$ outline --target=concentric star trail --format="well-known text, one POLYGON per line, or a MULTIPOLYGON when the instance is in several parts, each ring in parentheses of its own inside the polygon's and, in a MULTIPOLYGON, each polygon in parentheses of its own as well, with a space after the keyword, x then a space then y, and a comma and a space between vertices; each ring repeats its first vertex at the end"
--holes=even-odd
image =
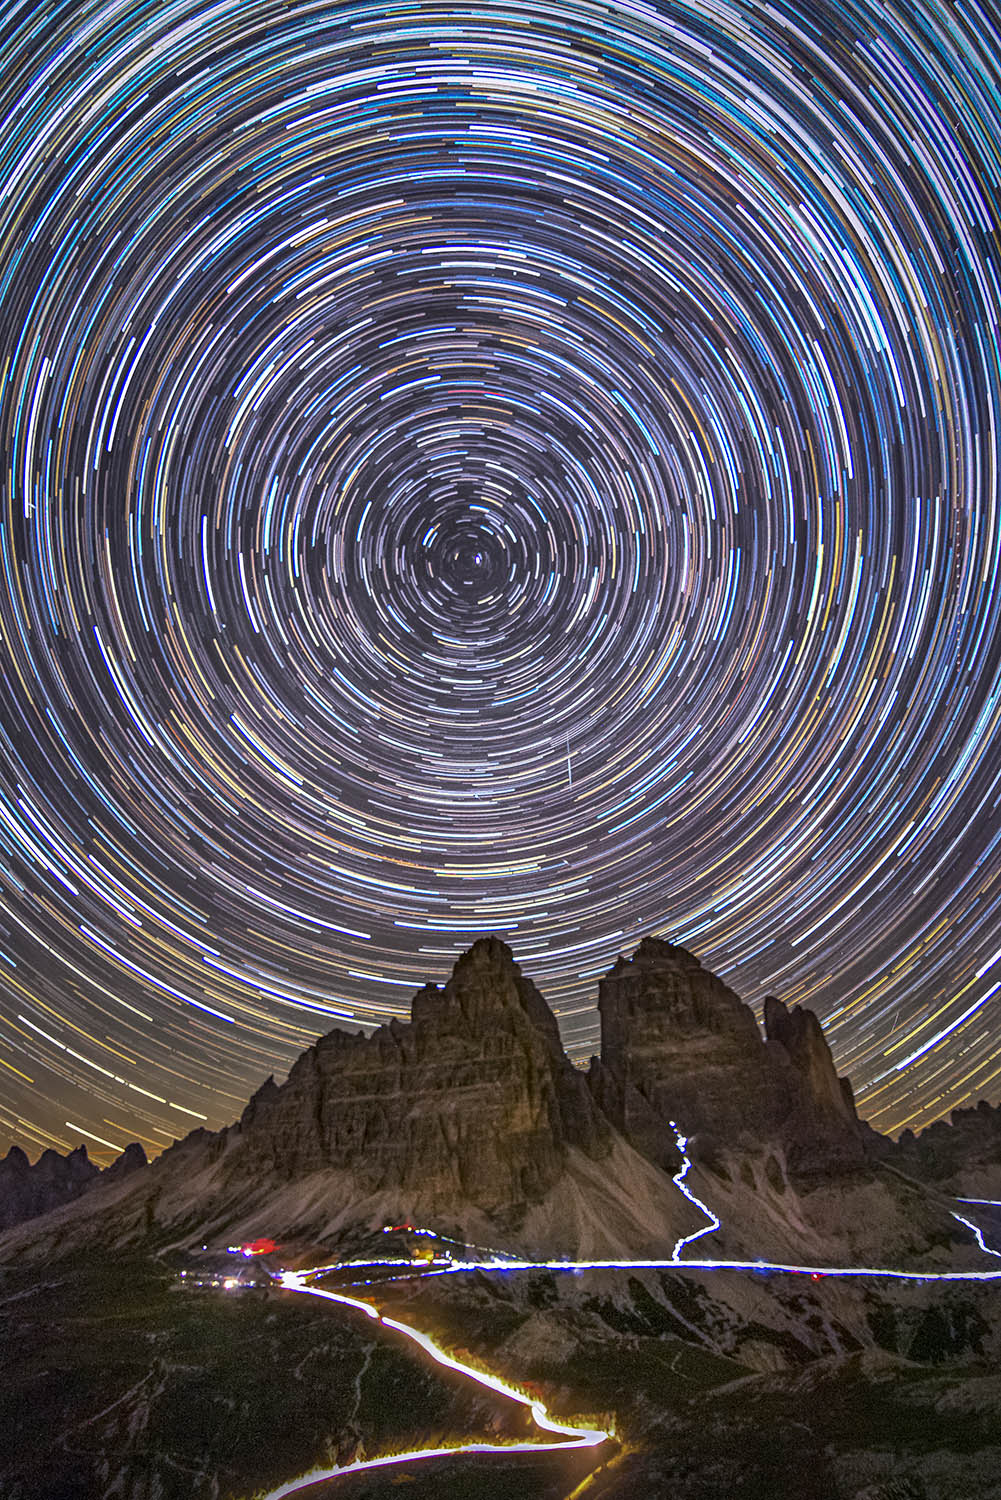
POLYGON ((649 931, 683 942, 752 1002, 770 990, 818 1009, 865 1114, 881 1129, 922 1122, 999 1088, 1001 592, 998 587, 1001 23, 977 3, 512 4, 90 1, 9 7, 0 34, 0 650, 5 686, 0 735, 0 1134, 36 1148, 87 1142, 102 1161, 136 1135, 154 1149, 198 1122, 232 1119, 252 1087, 336 1022, 378 1024, 479 934, 502 933, 556 1008, 576 1056, 594 1050, 596 977, 649 931))

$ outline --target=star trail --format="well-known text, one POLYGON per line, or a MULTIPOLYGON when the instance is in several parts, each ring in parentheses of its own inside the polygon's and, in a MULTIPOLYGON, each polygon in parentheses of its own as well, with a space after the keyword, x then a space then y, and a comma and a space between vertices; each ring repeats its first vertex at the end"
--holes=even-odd
POLYGON ((1001 823, 999 550, 1001 15, 970 0, 836 3, 506 3, 112 0, 8 7, 0 31, 0 656, 0 1135, 30 1149, 84 1143, 102 1161, 136 1137, 155 1150, 197 1124, 231 1120, 255 1085, 335 1024, 369 1027, 408 1011, 410 994, 482 933, 501 933, 558 1011, 573 1056, 595 1050, 597 977, 650 931, 687 945, 752 1003, 769 991, 816 1008, 867 1117, 882 1130, 923 1123, 1001 1087, 1001 823))

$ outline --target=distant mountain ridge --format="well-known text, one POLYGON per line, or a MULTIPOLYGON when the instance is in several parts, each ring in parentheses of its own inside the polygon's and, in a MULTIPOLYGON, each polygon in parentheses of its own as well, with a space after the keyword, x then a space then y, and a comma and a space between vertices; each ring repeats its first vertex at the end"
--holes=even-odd
POLYGON ((116 1181, 129 1172, 147 1164, 146 1152, 138 1142, 126 1147, 122 1154, 104 1171, 91 1162, 85 1144, 63 1156, 51 1148, 43 1152, 36 1163, 31 1164, 22 1149, 13 1145, 5 1157, 0 1158, 0 1231, 26 1220, 44 1214, 73 1200, 99 1181, 116 1181))
MULTIPOLYGON (((899 1149, 858 1120, 849 1084, 838 1076, 820 1023, 810 1011, 766 999, 764 1037, 749 1006, 686 950, 657 938, 645 938, 631 958, 621 957, 600 984, 601 1054, 586 1073, 568 1062, 551 1009, 503 941, 484 937, 459 958, 445 986, 427 984, 415 995, 410 1022, 393 1021, 369 1035, 333 1030, 301 1054, 283 1085, 269 1078, 250 1099, 238 1122, 220 1131, 196 1130, 147 1167, 137 1146, 101 1175, 79 1151, 66 1158, 65 1183, 50 1159, 41 1174, 18 1157, 0 1164, 0 1256, 38 1245, 48 1254, 103 1236, 118 1244, 167 1243, 275 1233, 323 1242, 352 1224, 422 1214, 464 1230, 469 1239, 498 1234, 508 1243, 578 1253, 668 1253, 675 1240, 705 1226, 705 1219, 669 1180, 679 1169, 678 1132, 687 1136, 696 1180, 725 1211, 729 1248, 812 1246, 815 1256, 839 1254, 838 1246, 930 1246, 936 1237, 898 1172, 895 1188, 873 1175, 902 1151, 917 1173, 921 1153, 906 1139, 899 1149)), ((992 1144, 976 1184, 991 1182, 992 1144)))

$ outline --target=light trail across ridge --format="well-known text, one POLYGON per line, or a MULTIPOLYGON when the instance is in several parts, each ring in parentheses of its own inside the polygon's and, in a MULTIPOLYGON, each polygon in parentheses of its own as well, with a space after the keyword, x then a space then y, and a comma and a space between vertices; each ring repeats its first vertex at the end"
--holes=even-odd
MULTIPOLYGON (((315 1469, 268 1492, 262 1500, 278 1500, 325 1482, 355 1473, 416 1461, 475 1454, 509 1455, 577 1447, 597 1447, 614 1433, 555 1421, 536 1397, 530 1397, 507 1381, 460 1360, 414 1326, 382 1314, 372 1304, 361 1299, 309 1285, 310 1278, 347 1271, 354 1275, 363 1270, 399 1264, 395 1261, 381 1260, 368 1263, 354 1261, 337 1263, 302 1272, 286 1271, 276 1277, 284 1289, 316 1296, 361 1312, 383 1326, 403 1334, 440 1365, 529 1408, 537 1427, 561 1437, 558 1443, 532 1442, 508 1444, 458 1443, 451 1447, 435 1447, 315 1469)), ((449 1275, 465 1271, 492 1272, 541 1271, 574 1273, 591 1270, 737 1271, 840 1278, 861 1278, 945 1284, 1001 1282, 1001 1270, 944 1272, 913 1271, 885 1268, 798 1265, 757 1260, 680 1259, 680 1250, 695 1237, 679 1240, 670 1259, 540 1260, 501 1258, 459 1260, 420 1275, 449 1275)), ((956 1214, 952 1215, 972 1231, 982 1252, 999 1257, 1001 1253, 986 1246, 978 1226, 956 1214)), ((416 1230, 434 1239, 439 1238, 433 1230, 416 1230)), ((676 1186, 688 1197, 684 1183, 675 1178, 676 1186)), ((709 1229, 720 1228, 719 1220, 706 1209, 715 1221, 709 1229)))
MULTIPOLYGON (((269 1492, 262 1500, 275 1500, 352 1473, 388 1467, 400 1463, 441 1458, 459 1454, 514 1454, 520 1452, 544 1452, 567 1447, 596 1447, 614 1435, 609 1431, 555 1422, 539 1399, 529 1396, 499 1377, 458 1359, 428 1335, 409 1324, 382 1314, 369 1301, 309 1285, 310 1279, 345 1271, 355 1276, 362 1271, 401 1266, 400 1259, 383 1257, 369 1262, 351 1260, 300 1271, 282 1271, 274 1277, 284 1289, 315 1296, 344 1305, 407 1337, 440 1365, 529 1408, 537 1427, 560 1436, 561 1442, 505 1444, 463 1443, 450 1448, 436 1447, 316 1469, 269 1492)), ((490 1252, 483 1258, 459 1260, 417 1274, 438 1276, 474 1270, 481 1273, 518 1271, 579 1272, 591 1270, 747 1271, 819 1277, 888 1279, 928 1283, 976 1283, 1001 1281, 1001 1271, 920 1272, 882 1268, 807 1266, 761 1261, 714 1259, 682 1259, 682 1249, 696 1239, 721 1228, 720 1219, 689 1188, 685 1179, 693 1164, 687 1153, 687 1140, 673 1120, 670 1124, 683 1162, 671 1181, 685 1198, 704 1213, 711 1222, 695 1234, 679 1238, 669 1259, 548 1260, 534 1261, 490 1252)), ((428 1228, 406 1224, 382 1232, 405 1232, 458 1247, 459 1241, 428 1228)), ((1001 1252, 988 1247, 978 1226, 955 1212, 952 1217, 971 1230, 982 1253, 1001 1258, 1001 1252)))
POLYGON ((450 1447, 435 1447, 325 1468, 317 1468, 268 1492, 262 1500, 279 1500, 327 1480, 404 1463, 470 1454, 509 1455, 597 1447, 613 1435, 601 1429, 576 1426, 554 1420, 538 1397, 529 1396, 507 1382, 451 1355, 428 1335, 408 1324, 381 1314, 371 1304, 355 1298, 308 1285, 307 1278, 316 1272, 285 1272, 278 1278, 285 1289, 319 1297, 360 1311, 383 1326, 401 1334, 416 1344, 439 1366, 457 1373, 507 1399, 528 1408, 538 1429, 560 1438, 558 1442, 458 1443, 450 1447))

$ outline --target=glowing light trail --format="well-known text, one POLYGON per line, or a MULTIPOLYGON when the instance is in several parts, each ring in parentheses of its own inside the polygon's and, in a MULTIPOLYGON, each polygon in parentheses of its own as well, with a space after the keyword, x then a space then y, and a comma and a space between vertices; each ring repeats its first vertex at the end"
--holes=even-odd
POLYGON ((526 1259, 499 1263, 472 1261, 453 1263, 443 1274, 467 1270, 496 1271, 542 1270, 553 1271, 607 1270, 612 1269, 631 1270, 704 1271, 729 1270, 843 1278, 870 1278, 935 1283, 979 1282, 1001 1280, 1001 1271, 953 1271, 943 1272, 860 1266, 852 1267, 789 1263, 746 1259, 671 1259, 599 1259, 580 1261, 565 1259, 534 1261, 526 1259))
POLYGON ((382 1325, 402 1334, 416 1344, 435 1362, 528 1409, 537 1427, 560 1438, 558 1442, 517 1442, 508 1444, 460 1443, 452 1446, 418 1450, 314 1470, 269 1492, 263 1500, 280 1500, 286 1496, 298 1493, 316 1484, 359 1472, 389 1467, 396 1464, 467 1454, 507 1455, 596 1447, 613 1435, 601 1429, 580 1427, 558 1421, 550 1415, 541 1401, 525 1394, 501 1379, 455 1358, 428 1335, 399 1320, 382 1315, 371 1304, 356 1298, 309 1285, 306 1278, 320 1273, 286 1271, 278 1278, 285 1289, 314 1296, 350 1307, 382 1325))
POLYGON ((975 1237, 979 1248, 986 1254, 1001 1258, 1001 1251, 989 1247, 984 1243, 983 1232, 979 1226, 957 1213, 953 1213, 953 1218, 971 1230, 975 1237))
POLYGON ((672 1259, 678 1260, 684 1247, 720 1228, 720 1220, 710 1208, 691 1192, 685 1180, 693 1163, 687 1154, 687 1137, 680 1132, 674 1120, 670 1120, 670 1127, 675 1132, 676 1145, 683 1158, 682 1166, 672 1179, 676 1187, 690 1202, 704 1213, 711 1222, 692 1234, 678 1239, 672 1253, 672 1259))
MULTIPOLYGON (((613 1433, 556 1422, 540 1401, 529 1397, 505 1381, 453 1357, 431 1337, 408 1324, 385 1315, 365 1300, 309 1285, 309 1279, 338 1272, 357 1272, 407 1264, 399 1259, 382 1257, 366 1262, 354 1260, 318 1267, 303 1272, 283 1271, 276 1276, 284 1288, 344 1305, 407 1337, 439 1364, 529 1409, 538 1428, 561 1436, 560 1443, 467 1444, 418 1450, 322 1469, 318 1468, 269 1492, 263 1500, 278 1500, 322 1482, 356 1472, 459 1454, 505 1454, 597 1446, 613 1433)), ((808 1266, 761 1261, 680 1258, 684 1246, 722 1227, 718 1216, 690 1190, 685 1179, 693 1164, 687 1153, 687 1138, 672 1119, 670 1123, 683 1164, 671 1180, 686 1199, 703 1212, 712 1222, 693 1234, 679 1238, 669 1259, 550 1260, 534 1261, 488 1252, 488 1258, 457 1260, 415 1273, 421 1275, 443 1275, 472 1270, 482 1272, 620 1270, 714 1271, 729 1270, 846 1278, 870 1278, 939 1283, 1000 1281, 1001 1271, 919 1272, 885 1268, 808 1266)), ((385 1227, 383 1233, 403 1232, 458 1246, 456 1239, 409 1224, 385 1227)), ((972 1231, 982 1252, 1001 1259, 1001 1252, 988 1247, 978 1226, 955 1212, 951 1216, 972 1231)))

